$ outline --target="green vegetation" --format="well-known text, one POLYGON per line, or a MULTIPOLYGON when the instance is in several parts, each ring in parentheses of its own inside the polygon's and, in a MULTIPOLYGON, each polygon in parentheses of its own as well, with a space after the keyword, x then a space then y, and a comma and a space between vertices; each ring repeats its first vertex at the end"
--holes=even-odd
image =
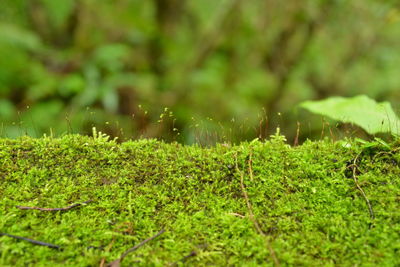
POLYGON ((306 0, 302 1, 294 0, 116 0, 111 1, 85 0, 10 0, 0 2, 0 137, 12 138, 27 134, 35 138, 52 132, 58 135, 65 133, 90 134, 93 126, 120 140, 128 140, 142 136, 189 144, 197 142, 198 124, 206 131, 211 132, 209 143, 220 141, 214 134, 225 135, 220 129, 226 129, 229 141, 251 140, 257 137, 269 137, 278 125, 290 141, 296 136, 297 121, 301 122, 300 141, 320 135, 323 125, 320 118, 293 108, 303 101, 340 95, 347 97, 364 94, 378 101, 389 101, 397 112, 400 105, 399 75, 400 7, 397 0, 306 0), (160 125, 156 123, 165 106, 174 114, 160 125))
POLYGON ((58 1, 50 0, 0 1, 0 233, 0 266, 104 266, 119 259, 125 266, 179 266, 187 264, 198 266, 278 266, 391 266, 400 265, 399 172, 399 119, 396 114, 400 102, 399 77, 400 8, 396 1, 364 0, 343 1, 253 0, 119 0, 107 1, 85 0, 58 1), (287 144, 279 129, 294 143, 293 148, 287 144), (304 141, 320 135, 323 141, 304 141), (349 134, 353 139, 337 140, 349 134), (340 123, 333 126, 326 118, 340 123), (266 140, 278 128, 277 133, 266 140))
POLYGON ((213 147, 186 146, 175 143, 168 144, 154 140, 137 140, 119 144, 96 132, 93 138, 76 135, 67 135, 60 138, 45 137, 38 139, 23 137, 16 139, 0 139, 0 215, 0 232, 29 238, 58 245, 62 250, 39 246, 7 236, 0 236, 0 266, 99 266, 102 261, 109 263, 118 258, 123 252, 164 229, 164 233, 125 257, 121 266, 165 266, 169 264, 205 266, 251 266, 279 264, 283 266, 394 266, 400 264, 400 221, 398 207, 400 193, 399 142, 387 143, 377 140, 372 142, 347 140, 336 142, 328 141, 308 142, 296 147, 289 147, 278 133, 265 142, 256 140, 235 146, 219 144, 213 147), (21 210, 16 205, 46 208, 66 207, 89 200, 93 202, 64 211, 21 210))

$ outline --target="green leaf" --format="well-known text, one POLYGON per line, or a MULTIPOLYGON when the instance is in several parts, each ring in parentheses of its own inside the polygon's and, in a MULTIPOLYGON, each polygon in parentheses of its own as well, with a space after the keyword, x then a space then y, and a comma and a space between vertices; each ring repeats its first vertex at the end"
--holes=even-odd
POLYGON ((38 36, 34 33, 25 29, 23 29, 14 25, 4 23, 0 23, 0 44, 4 43, 8 45, 15 46, 22 49, 30 50, 35 51, 41 49, 42 45, 41 41, 38 36))
POLYGON ((58 89, 59 94, 65 97, 67 97, 75 95, 83 91, 86 85, 83 77, 77 73, 71 73, 65 77, 61 80, 58 89))
POLYGON ((42 0, 42 4, 43 4, 47 14, 50 18, 51 22, 57 27, 61 27, 67 20, 69 16, 74 9, 75 1, 62 1, 46 0, 42 0))
POLYGON ((301 103, 299 106, 313 113, 322 115, 331 118, 331 119, 345 123, 351 123, 364 129, 367 133, 372 134, 387 132, 398 135, 400 135, 400 121, 399 119, 393 110, 389 102, 382 102, 378 103, 374 100, 364 95, 361 95, 350 98, 338 97, 333 97, 318 101, 306 101, 301 103))
POLYGON ((17 113, 15 107, 11 101, 4 99, 0 99, 0 116, 4 122, 4 120, 7 120, 12 119, 12 117, 17 113))
POLYGON ((126 44, 114 43, 112 44, 106 44, 98 47, 94 53, 94 62, 99 66, 103 67, 111 72, 117 72, 122 69, 124 65, 123 60, 129 57, 130 48, 126 44))

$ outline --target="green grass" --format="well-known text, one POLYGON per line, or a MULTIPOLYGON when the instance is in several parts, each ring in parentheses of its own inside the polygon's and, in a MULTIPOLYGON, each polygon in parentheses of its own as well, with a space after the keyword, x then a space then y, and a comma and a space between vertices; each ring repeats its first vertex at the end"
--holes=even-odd
POLYGON ((0 138, 0 232, 47 242, 60 246, 64 250, 57 250, 0 235, 0 266, 99 266, 103 259, 108 263, 118 258, 127 249, 165 229, 164 233, 125 257, 121 266, 165 266, 169 265, 222 266, 274 266, 278 261, 281 266, 400 266, 400 178, 398 141, 382 148, 378 143, 368 146, 354 140, 335 142, 328 140, 306 143, 295 148, 285 144, 282 136, 275 136, 268 142, 255 141, 234 146, 218 145, 208 148, 181 145, 176 143, 168 144, 154 140, 140 140, 118 144, 99 135, 93 138, 76 135, 67 135, 60 138, 45 137, 38 139, 25 137, 14 140, 0 138), (93 202, 65 211, 20 210, 16 205, 49 208, 64 207, 89 200, 93 202), (374 213, 375 219, 371 218, 365 199, 356 185, 354 177, 366 194, 374 213), (90 246, 103 247, 103 250, 88 248, 90 246), (357 167, 353 175, 354 162, 357 167))

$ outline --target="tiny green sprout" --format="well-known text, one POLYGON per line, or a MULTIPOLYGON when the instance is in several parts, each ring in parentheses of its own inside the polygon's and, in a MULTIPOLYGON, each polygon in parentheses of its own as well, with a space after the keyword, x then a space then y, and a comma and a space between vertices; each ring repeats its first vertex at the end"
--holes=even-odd
MULTIPOLYGON (((110 136, 106 134, 101 132, 102 131, 97 131, 96 127, 92 127, 92 132, 93 138, 99 141, 106 142, 108 142, 110 138, 110 136)), ((116 137, 112 140, 115 141, 119 138, 117 137, 116 137)))
POLYGON ((287 140, 285 136, 283 135, 281 135, 280 128, 281 127, 277 127, 276 129, 276 133, 274 135, 270 135, 271 141, 272 142, 285 143, 287 140))

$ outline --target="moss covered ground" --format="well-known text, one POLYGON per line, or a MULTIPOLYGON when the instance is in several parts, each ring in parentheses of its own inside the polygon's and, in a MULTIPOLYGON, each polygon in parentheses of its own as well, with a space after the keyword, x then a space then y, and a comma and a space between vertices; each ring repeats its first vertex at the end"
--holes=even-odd
POLYGON ((67 135, 60 138, 39 138, 0 139, 0 266, 105 266, 109 264, 127 266, 400 266, 400 177, 398 144, 364 143, 353 140, 308 142, 296 147, 286 145, 281 135, 264 142, 256 141, 234 145, 217 145, 213 147, 186 146, 175 143, 168 144, 154 140, 138 140, 119 144, 102 136, 90 137, 67 135), (119 262, 115 261, 126 251, 158 233, 158 236, 129 253, 119 262), (17 239, 9 235, 23 237, 59 246, 54 248, 17 239), (55 211, 22 208, 17 206, 44 208, 61 208, 80 203, 84 204, 63 210, 55 211))

